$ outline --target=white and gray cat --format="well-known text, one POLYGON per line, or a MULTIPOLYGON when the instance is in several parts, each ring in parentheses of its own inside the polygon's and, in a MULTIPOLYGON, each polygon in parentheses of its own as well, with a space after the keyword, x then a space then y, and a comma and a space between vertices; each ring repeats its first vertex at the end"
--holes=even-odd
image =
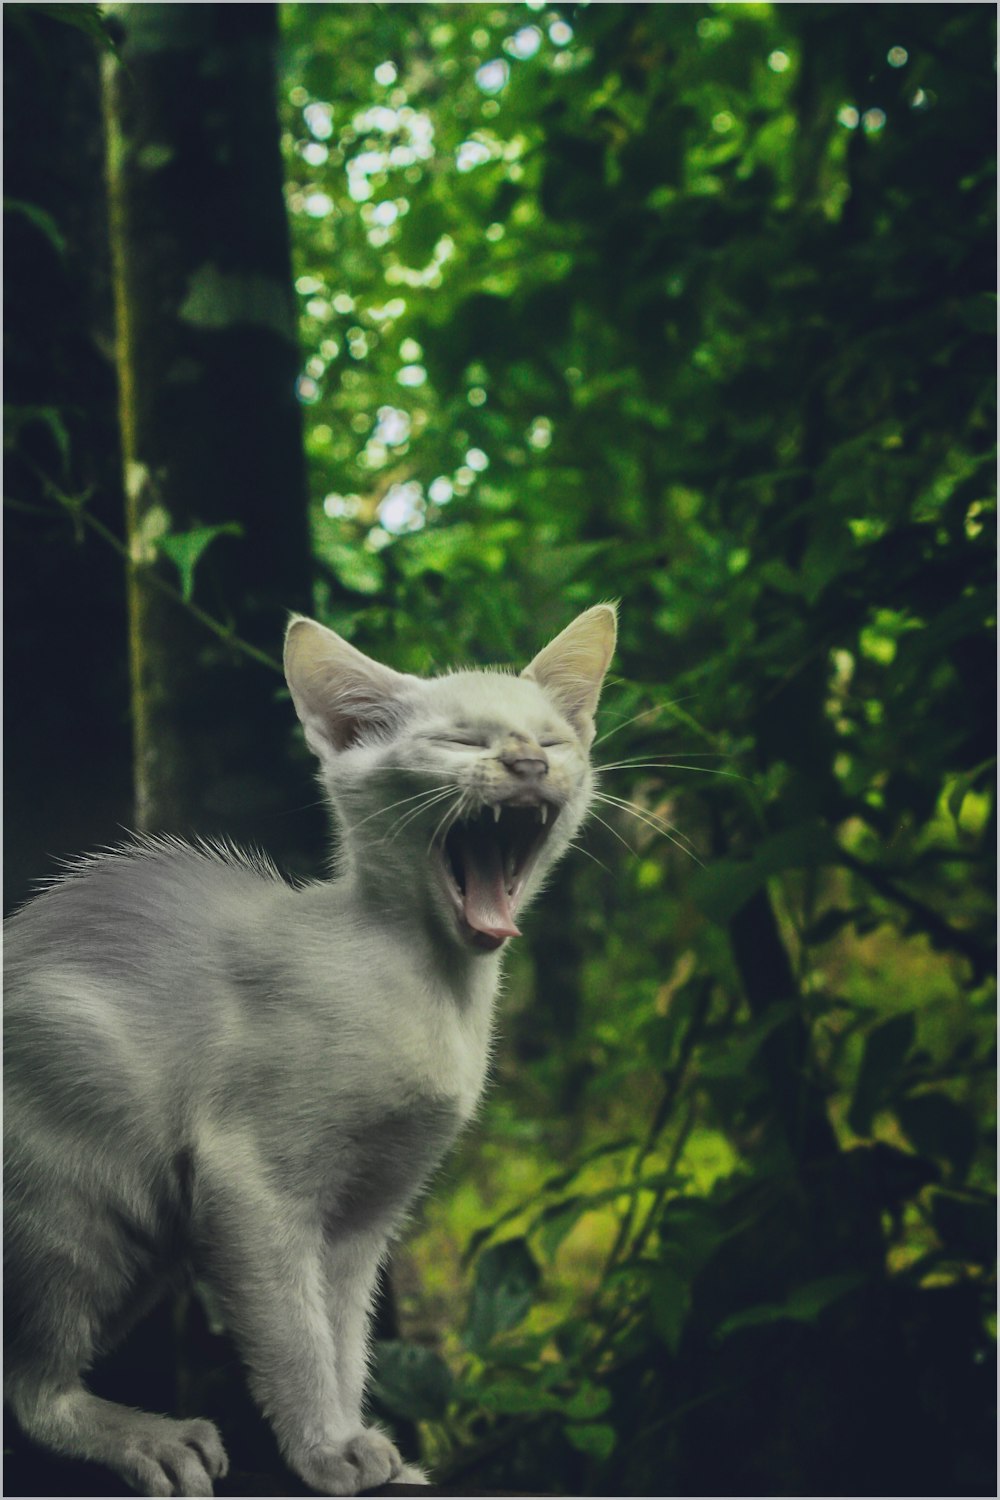
POLYGON ((104 1462, 145 1495, 210 1495, 228 1460, 212 1423, 144 1414, 95 1397, 83 1383, 88 1366, 152 1303, 177 1268, 190 1266, 213 1289, 247 1366, 250 1383, 292 1469, 321 1494, 348 1495, 412 1474, 389 1439, 363 1419, 369 1313, 378 1269, 409 1205, 476 1106, 487 1075, 502 949, 523 910, 584 820, 594 785, 588 755, 598 694, 615 645, 615 609, 600 604, 579 616, 520 673, 463 670, 427 681, 386 669, 319 624, 295 617, 286 636, 286 677, 340 831, 335 878, 293 890, 265 861, 161 838, 82 861, 8 921, 6 937, 6 1397, 29 1436, 62 1454, 104 1462))

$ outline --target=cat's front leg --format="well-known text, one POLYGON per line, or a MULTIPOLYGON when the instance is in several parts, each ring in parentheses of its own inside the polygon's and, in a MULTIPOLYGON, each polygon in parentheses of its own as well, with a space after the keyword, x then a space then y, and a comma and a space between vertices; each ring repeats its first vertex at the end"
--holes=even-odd
POLYGON ((361 1255, 350 1257, 337 1287, 344 1316, 331 1317, 328 1247, 322 1225, 312 1207, 279 1194, 256 1178, 225 1181, 214 1174, 199 1187, 199 1237, 205 1274, 223 1303, 228 1324, 246 1364, 252 1391, 272 1426, 288 1465, 319 1493, 348 1496, 382 1485, 401 1471, 402 1461, 394 1444, 376 1428, 365 1428, 361 1413, 367 1317, 379 1254, 367 1268, 361 1255))
POLYGON ((318 1479, 333 1477, 335 1483, 342 1483, 345 1464, 351 1477, 358 1470, 358 1489, 368 1489, 386 1481, 376 1476, 388 1461, 391 1466, 387 1479, 407 1475, 407 1482, 425 1482, 416 1467, 404 1465, 396 1447, 377 1426, 365 1426, 363 1409, 370 1350, 369 1334, 379 1267, 386 1252, 385 1234, 374 1232, 347 1232, 334 1229, 324 1241, 322 1264, 327 1313, 333 1338, 338 1387, 343 1408, 357 1424, 358 1434, 347 1443, 330 1445, 323 1452, 311 1452, 292 1466, 313 1486, 321 1489, 318 1479))

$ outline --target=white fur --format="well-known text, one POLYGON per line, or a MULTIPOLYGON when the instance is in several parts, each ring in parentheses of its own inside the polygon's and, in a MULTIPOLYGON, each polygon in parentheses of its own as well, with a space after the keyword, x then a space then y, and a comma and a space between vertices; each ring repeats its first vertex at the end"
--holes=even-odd
POLYGON ((157 838, 77 863, 9 922, 7 940, 6 1219, 13 1335, 7 1362, 7 1395, 28 1434, 66 1454, 105 1461, 145 1494, 209 1494, 227 1459, 210 1423, 177 1423, 97 1401, 81 1382, 95 1349, 155 1297, 176 1259, 191 1261, 216 1294, 244 1357, 252 1387, 292 1468, 320 1493, 353 1494, 402 1473, 394 1445, 362 1420, 369 1310, 379 1264, 410 1203, 480 1099, 488 1068, 501 954, 472 947, 430 846, 450 817, 533 795, 511 757, 541 757, 553 828, 520 898, 525 906, 584 819, 592 787, 587 755, 594 705, 614 639, 614 611, 602 605, 580 617, 519 676, 467 671, 428 681, 391 673, 312 621, 292 621, 286 656, 289 684, 341 832, 334 880, 292 890, 263 859, 157 838))

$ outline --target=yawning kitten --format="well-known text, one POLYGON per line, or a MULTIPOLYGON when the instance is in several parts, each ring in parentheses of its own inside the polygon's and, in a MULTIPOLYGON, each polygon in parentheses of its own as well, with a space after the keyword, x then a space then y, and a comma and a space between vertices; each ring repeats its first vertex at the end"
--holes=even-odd
POLYGON ((155 1298, 178 1267, 192 1267, 214 1290, 248 1368, 250 1383, 291 1467, 318 1492, 346 1496, 408 1474, 394 1445, 362 1419, 368 1316, 378 1268, 408 1206, 477 1104, 487 1072, 501 951, 529 900, 581 825, 592 791, 588 754, 597 699, 615 642, 615 610, 602 604, 581 614, 518 675, 472 670, 425 681, 381 666, 317 623, 296 617, 286 635, 286 677, 340 830, 335 879, 293 890, 263 861, 159 838, 81 862, 7 923, 6 1075, 7 1395, 26 1433, 59 1453, 105 1462, 145 1495, 209 1495, 228 1462, 213 1424, 148 1415, 93 1397, 81 1379, 91 1363, 155 1298))

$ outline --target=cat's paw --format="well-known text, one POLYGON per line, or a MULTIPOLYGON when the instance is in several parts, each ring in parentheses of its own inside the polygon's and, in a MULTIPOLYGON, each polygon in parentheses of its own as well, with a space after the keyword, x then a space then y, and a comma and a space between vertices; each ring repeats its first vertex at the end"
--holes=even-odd
POLYGON ((309 1450, 304 1459, 292 1465, 308 1485, 322 1494, 338 1496, 351 1496, 376 1488, 397 1476, 403 1467, 403 1462, 394 1444, 378 1428, 367 1428, 342 1443, 318 1446, 309 1450))
POLYGON ((201 1419, 181 1421, 144 1415, 130 1424, 116 1466, 130 1485, 143 1495, 159 1496, 208 1497, 213 1496, 213 1480, 222 1477, 228 1470, 228 1460, 217 1430, 212 1423, 201 1419))

